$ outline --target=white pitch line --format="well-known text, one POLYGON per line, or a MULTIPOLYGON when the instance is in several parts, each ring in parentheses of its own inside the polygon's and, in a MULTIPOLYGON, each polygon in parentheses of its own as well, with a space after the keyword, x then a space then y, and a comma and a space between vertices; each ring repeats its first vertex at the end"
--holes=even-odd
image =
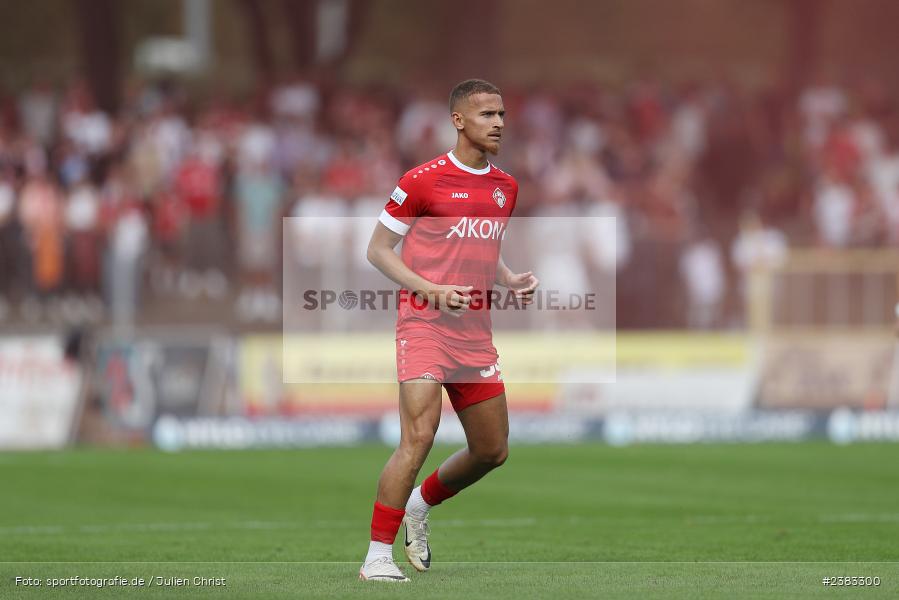
MULTIPOLYGON (((319 520, 300 522, 281 522, 252 520, 226 523, 196 522, 100 524, 64 526, 58 525, 31 525, 0 527, 0 535, 58 535, 78 533, 85 534, 101 534, 123 532, 176 532, 221 529, 274 530, 278 529, 365 528, 366 521, 340 520, 319 520)), ((436 526, 452 528, 477 527, 505 528, 510 527, 531 527, 537 522, 535 518, 527 517, 511 519, 483 519, 479 520, 451 519, 443 521, 435 521, 436 526)))
POLYGON ((50 535, 65 533, 66 529, 60 526, 20 526, 16 527, 0 528, 0 534, 52 534, 50 535))
POLYGON ((869 514, 863 513, 845 513, 847 514, 825 515, 820 517, 821 521, 827 523, 886 523, 890 522, 899 523, 899 513, 873 513, 869 514))
MULTIPOLYGON (((793 517, 786 515, 775 517, 767 515, 698 515, 685 517, 686 521, 693 524, 706 525, 731 524, 745 524, 768 523, 793 519, 793 517)), ((844 514, 827 514, 810 517, 820 523, 886 523, 899 522, 899 513, 846 513, 844 514)))
POLYGON ((696 524, 707 524, 709 525, 735 523, 745 523, 749 524, 771 522, 771 517, 763 515, 719 515, 715 516, 705 515, 700 515, 696 516, 689 516, 684 519, 687 521, 696 524))
MULTIPOLYGON (((899 565, 899 561, 729 561, 725 560, 709 561, 704 560, 690 561, 671 560, 667 561, 624 561, 567 560, 569 561, 440 561, 440 564, 483 565, 499 564, 504 565, 520 565, 549 564, 567 566, 594 565, 743 565, 899 565)), ((62 564, 83 565, 103 564, 130 565, 187 565, 198 564, 227 565, 231 564, 278 565, 354 565, 358 567, 359 561, 192 561, 0 561, 0 565, 16 564, 31 565, 58 565, 62 564)))
MULTIPOLYGON (((206 522, 177 522, 64 525, 27 525, 0 527, 0 536, 5 535, 31 536, 48 535, 169 532, 173 533, 221 529, 252 530, 352 529, 365 528, 366 523, 360 520, 264 521, 258 520, 220 523, 206 522)), ((457 519, 435 520, 433 525, 440 528, 462 528, 471 527, 504 528, 534 527, 539 520, 531 516, 505 519, 457 519)), ((783 519, 765 515, 696 515, 684 517, 685 522, 698 525, 752 524, 772 523, 783 519)), ((820 515, 815 519, 821 523, 899 523, 899 513, 847 513, 843 514, 820 515)), ((559 521, 570 525, 586 521, 581 516, 559 521)), ((542 519, 548 523, 554 519, 542 519)))

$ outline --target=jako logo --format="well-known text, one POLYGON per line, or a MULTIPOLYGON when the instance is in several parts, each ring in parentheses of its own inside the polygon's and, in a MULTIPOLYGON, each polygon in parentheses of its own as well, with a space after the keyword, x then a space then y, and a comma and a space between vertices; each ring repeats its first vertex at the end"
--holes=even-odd
POLYGON ((469 238, 503 240, 505 234, 503 222, 485 219, 463 217, 456 225, 451 227, 446 239, 455 236, 462 238, 469 238))
POLYGON ((453 199, 467 199, 470 195, 466 192, 452 192, 451 197, 453 199))

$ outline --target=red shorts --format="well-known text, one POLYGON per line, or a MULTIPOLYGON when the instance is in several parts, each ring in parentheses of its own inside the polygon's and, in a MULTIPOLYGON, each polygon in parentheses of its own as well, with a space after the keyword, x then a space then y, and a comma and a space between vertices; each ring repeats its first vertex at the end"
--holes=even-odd
POLYGON ((398 379, 400 383, 414 379, 432 379, 441 383, 446 390, 454 410, 458 412, 470 406, 502 394, 505 390, 495 350, 492 349, 463 358, 448 345, 434 339, 423 337, 410 337, 396 340, 396 354, 398 379), (484 363, 474 366, 464 363, 478 360, 484 363))

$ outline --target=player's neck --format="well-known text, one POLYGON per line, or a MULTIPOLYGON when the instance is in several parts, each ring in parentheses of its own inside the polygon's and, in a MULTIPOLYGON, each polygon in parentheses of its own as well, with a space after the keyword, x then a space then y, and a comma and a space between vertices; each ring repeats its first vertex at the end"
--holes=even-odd
POLYGON ((457 142, 456 146, 452 151, 453 156, 461 163, 471 168, 480 170, 486 167, 488 163, 486 152, 467 144, 457 142))

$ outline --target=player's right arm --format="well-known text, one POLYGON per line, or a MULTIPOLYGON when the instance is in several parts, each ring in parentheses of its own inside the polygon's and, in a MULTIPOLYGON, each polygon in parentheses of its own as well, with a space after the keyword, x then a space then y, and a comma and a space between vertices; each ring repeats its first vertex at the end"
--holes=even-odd
POLYGON ((458 317, 467 310, 471 299, 468 293, 472 290, 472 286, 443 285, 427 280, 416 273, 405 264, 395 249, 404 236, 409 230, 415 218, 424 214, 426 199, 426 192, 421 184, 416 185, 407 173, 400 181, 381 215, 370 240, 367 252, 368 261, 386 276, 407 290, 427 298, 429 302, 445 313, 458 317))

